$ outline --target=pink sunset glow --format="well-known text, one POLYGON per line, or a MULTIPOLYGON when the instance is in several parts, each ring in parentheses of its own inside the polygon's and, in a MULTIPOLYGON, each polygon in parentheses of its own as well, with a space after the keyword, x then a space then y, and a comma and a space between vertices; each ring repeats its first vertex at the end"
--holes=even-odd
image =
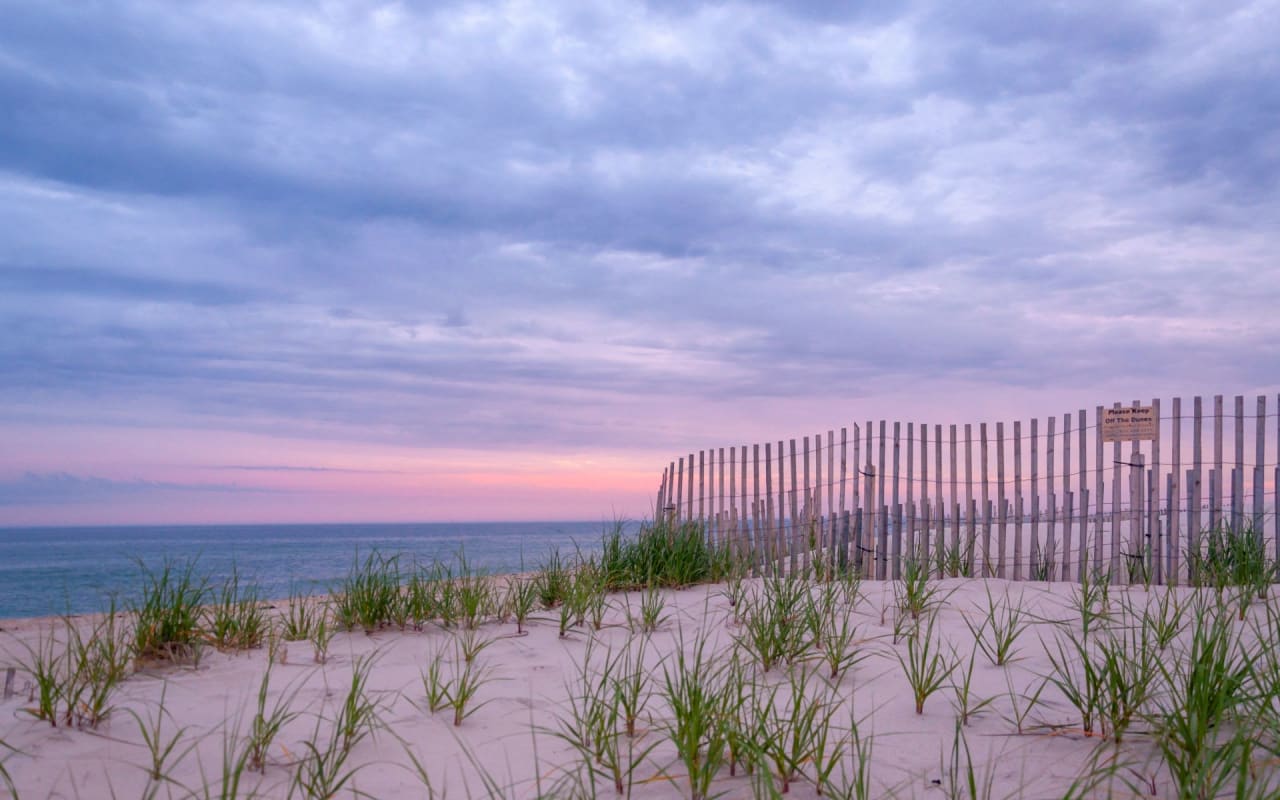
POLYGON ((1207 7, 1178 16, 1155 9, 980 5, 959 16, 934 7, 821 11, 782 4, 635 5, 626 13, 542 3, 536 9, 428 7, 382 12, 360 4, 249 11, 233 3, 167 10, 129 2, 67 10, 33 3, 0 32, 0 109, 0 363, 0 526, 129 523, 638 519, 650 514, 664 466, 691 451, 800 437, 878 419, 949 424, 1042 417, 1119 401, 1200 394, 1274 394, 1280 386, 1280 161, 1275 153, 1276 15, 1207 7))

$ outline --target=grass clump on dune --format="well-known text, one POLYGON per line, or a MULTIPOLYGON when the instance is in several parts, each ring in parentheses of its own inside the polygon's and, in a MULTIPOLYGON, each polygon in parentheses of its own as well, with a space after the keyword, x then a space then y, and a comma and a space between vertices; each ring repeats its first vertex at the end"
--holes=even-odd
POLYGON ((1223 525, 1205 532, 1205 548, 1203 552, 1192 550, 1187 554, 1193 585, 1212 588, 1223 594, 1230 590, 1234 590, 1238 605, 1238 619, 1243 620, 1254 596, 1262 600, 1273 582, 1277 580, 1278 564, 1267 557, 1262 532, 1249 524, 1236 529, 1223 525))
POLYGON ((643 525, 634 537, 624 536, 621 522, 605 533, 602 543, 601 566, 608 590, 617 590, 641 588, 653 585, 675 588, 724 578, 732 569, 733 560, 727 553, 709 543, 704 525, 699 522, 670 523, 664 520, 643 525))
POLYGON ((166 559, 156 571, 139 562, 143 577, 141 596, 132 608, 135 621, 133 651, 138 662, 197 663, 204 641, 204 631, 202 621, 203 607, 211 597, 207 578, 196 574, 196 561, 181 563, 166 559))
POLYGON ((31 678, 31 705, 22 710, 28 715, 56 727, 97 728, 113 711, 112 697, 116 689, 129 675, 132 653, 113 598, 108 613, 84 635, 70 615, 64 617, 45 634, 41 634, 34 645, 23 643, 28 657, 20 666, 31 678))

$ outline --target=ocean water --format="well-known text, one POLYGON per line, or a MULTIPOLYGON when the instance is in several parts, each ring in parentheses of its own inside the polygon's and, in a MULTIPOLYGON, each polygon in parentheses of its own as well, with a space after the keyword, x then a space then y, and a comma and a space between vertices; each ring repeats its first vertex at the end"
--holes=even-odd
POLYGON ((293 590, 327 592, 344 577, 355 559, 375 550, 387 555, 399 554, 405 563, 454 559, 461 551, 471 566, 493 572, 510 572, 535 568, 553 548, 566 555, 578 547, 587 552, 597 552, 605 525, 599 522, 511 522, 477 523, 274 525, 23 528, 0 529, 0 619, 100 611, 114 593, 123 605, 133 598, 142 581, 142 564, 154 569, 166 560, 196 560, 197 571, 218 584, 235 567, 244 582, 255 584, 265 598, 283 598, 293 590))

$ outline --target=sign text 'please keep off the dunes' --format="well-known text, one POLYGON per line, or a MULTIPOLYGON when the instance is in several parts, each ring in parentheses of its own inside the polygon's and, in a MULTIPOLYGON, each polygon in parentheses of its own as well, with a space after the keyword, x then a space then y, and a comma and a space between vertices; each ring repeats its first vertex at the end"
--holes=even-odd
POLYGON ((1135 440, 1153 440, 1157 439, 1158 421, 1153 406, 1136 406, 1104 409, 1102 424, 1103 442, 1121 442, 1135 440))

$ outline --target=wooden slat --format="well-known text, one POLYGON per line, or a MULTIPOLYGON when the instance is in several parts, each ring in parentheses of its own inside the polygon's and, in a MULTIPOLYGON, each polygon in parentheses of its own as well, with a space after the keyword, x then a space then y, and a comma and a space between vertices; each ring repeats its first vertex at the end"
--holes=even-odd
POLYGON ((887 459, 888 439, 886 420, 879 420, 878 427, 876 485, 876 541, 874 557, 876 567, 875 576, 879 579, 884 579, 884 573, 887 563, 888 504, 886 500, 886 486, 888 479, 887 459))
MULTIPOLYGON (((778 559, 774 509, 772 444, 767 441, 764 445, 765 489, 764 503, 765 515, 763 527, 765 558, 765 569, 766 575, 776 575, 778 559)), ((757 487, 759 482, 757 478, 757 487)))
MULTIPOLYGON (((732 470, 727 466, 725 448, 719 448, 716 454, 717 477, 716 482, 716 499, 717 515, 720 520, 719 526, 721 531, 721 546, 731 548, 730 552, 737 552, 738 545, 736 521, 730 513, 728 508, 731 495, 731 489, 726 482, 726 469, 732 478, 732 470)), ((731 456, 736 448, 731 446, 727 450, 731 456)))
POLYGON ((935 480, 935 497, 934 506, 937 510, 934 514, 933 525, 937 530, 936 539, 937 555, 940 559, 942 553, 945 528, 944 498, 942 476, 943 471, 942 424, 935 424, 935 480))
POLYGON ((1014 469, 1014 506, 1015 524, 1013 548, 1013 580, 1017 581, 1022 580, 1023 572, 1023 522, 1024 506, 1022 498, 1022 446, 1021 421, 1015 421, 1013 425, 1014 469))
POLYGON ((920 550, 919 555, 927 566, 928 559, 930 532, 929 526, 925 523, 930 506, 929 479, 929 470, 928 425, 924 423, 919 423, 920 437, 921 493, 919 511, 921 516, 920 533, 920 550))
POLYGON ((980 573, 982 577, 990 577, 995 574, 991 548, 991 507, 989 487, 988 448, 987 423, 983 422, 979 426, 980 458, 981 510, 983 515, 982 560, 982 568, 980 573))
POLYGON ((734 472, 736 445, 718 450, 717 465, 719 473, 717 490, 719 495, 717 504, 722 521, 723 540, 722 545, 731 548, 731 552, 741 555, 742 551, 739 538, 740 522, 730 510, 733 498, 733 489, 737 487, 734 472))
POLYGON ((840 543, 838 554, 837 566, 842 574, 849 568, 848 556, 852 533, 851 526, 852 525, 850 512, 846 510, 840 513, 840 543))
POLYGON ((725 481, 725 447, 710 450, 711 462, 716 469, 712 470, 709 463, 709 470, 712 487, 709 502, 713 516, 718 520, 717 529, 722 538, 721 546, 728 543, 730 534, 728 517, 725 508, 726 495, 728 491, 725 481))
POLYGON ((813 510, 812 515, 813 523, 816 527, 817 545, 820 551, 825 546, 824 535, 824 523, 825 517, 823 513, 823 479, 824 475, 822 459, 823 453, 821 434, 816 434, 815 438, 814 459, 814 471, 813 510))
MULTIPOLYGON (((788 490, 781 499, 785 509, 782 513, 787 517, 783 524, 783 545, 786 549, 787 557, 787 569, 793 576, 800 567, 800 553, 796 551, 796 537, 797 521, 800 517, 800 499, 797 493, 797 485, 800 479, 800 468, 796 464, 796 439, 788 439, 787 460, 785 464, 791 468, 778 477, 784 484, 788 473, 791 477, 791 483, 786 485, 788 490)), ((782 442, 778 442, 778 453, 782 453, 782 442)))
POLYGON ((973 495, 972 444, 972 425, 967 422, 964 426, 964 468, 965 490, 965 534, 966 563, 972 564, 975 556, 976 542, 976 521, 975 516, 976 506, 973 495))
POLYGON ((835 465, 835 456, 836 452, 834 434, 834 430, 828 430, 827 435, 827 487, 826 491, 827 505, 827 514, 831 515, 837 513, 835 482, 836 478, 835 465))
POLYGON ((1264 495, 1265 487, 1263 478, 1265 461, 1265 434, 1266 398, 1263 394, 1256 397, 1255 426, 1255 449, 1252 492, 1253 497, 1252 510, 1252 529, 1258 537, 1262 537, 1263 530, 1264 495))
POLYGON ((796 440, 791 438, 791 448, 787 455, 791 461, 786 461, 782 454, 782 449, 786 442, 778 442, 778 497, 778 528, 782 535, 782 551, 787 556, 787 571, 793 576, 799 563, 799 553, 796 553, 795 526, 799 511, 796 500, 796 477, 799 473, 796 469, 796 440), (786 466, 789 462, 791 466, 791 478, 790 493, 787 489, 787 477, 786 466))
POLYGON ((1040 550, 1039 531, 1040 512, 1039 483, 1039 438, 1038 419, 1033 417, 1030 426, 1030 491, 1031 509, 1030 524, 1031 528, 1029 570, 1029 577, 1035 577, 1042 558, 1040 550))
POLYGON ((683 499, 685 490, 684 481, 684 457, 679 458, 679 467, 678 480, 676 517, 677 521, 681 520, 684 514, 684 503, 683 499))
POLYGON ((1179 585, 1181 575, 1180 554, 1182 538, 1181 533, 1181 507, 1182 477, 1181 454, 1182 424, 1181 397, 1174 397, 1172 401, 1171 440, 1171 483, 1169 489, 1169 568, 1167 577, 1169 585, 1179 585))
POLYGON ((1071 512, 1066 505, 1071 494, 1071 413, 1066 413, 1063 418, 1062 479, 1063 514, 1062 521, 1062 553, 1060 569, 1061 578, 1065 581, 1071 580, 1072 541, 1073 520, 1071 512))
MULTIPOLYGON (((1152 580, 1158 585, 1164 585, 1165 579, 1164 565, 1165 561, 1165 552, 1164 547, 1165 535, 1160 522, 1160 485, 1160 472, 1154 467, 1147 469, 1147 534, 1151 539, 1153 556, 1152 573, 1152 580)), ((1152 463, 1155 463, 1155 456, 1152 456, 1152 463)))
MULTIPOLYGON (((717 499, 715 512, 718 517, 723 517, 725 510, 725 497, 726 493, 725 476, 725 448, 720 446, 716 460, 718 469, 718 477, 716 489, 716 495, 717 499)), ((734 448, 730 447, 729 449, 731 453, 734 448)))
MULTIPOLYGON (((1103 570, 1104 559, 1103 554, 1104 525, 1105 515, 1105 474, 1104 445, 1102 429, 1103 419, 1103 407, 1099 404, 1095 409, 1095 426, 1094 430, 1095 442, 1094 499, 1096 517, 1094 525, 1094 556, 1091 568, 1100 574, 1103 570)), ((1090 575, 1090 580, 1095 576, 1090 575)))
POLYGON ((957 449, 957 426, 953 424, 949 427, 950 493, 948 508, 951 512, 952 520, 951 549, 958 553, 960 549, 960 523, 958 486, 957 449))
POLYGON ((671 498, 673 489, 674 473, 672 467, 664 468, 662 492, 655 513, 655 522, 661 521, 666 522, 668 515, 666 509, 667 505, 671 503, 671 498))
MULTIPOLYGON (((1199 478, 1198 471, 1193 468, 1185 472, 1188 516, 1187 535, 1189 541, 1188 548, 1198 548, 1199 490, 1199 478)), ((1195 586, 1199 578, 1197 567, 1198 561, 1194 556, 1199 551, 1196 549, 1188 549, 1188 581, 1195 586)))
POLYGON ((890 509, 900 503, 900 481, 901 431, 901 423, 896 420, 893 424, 892 452, 891 491, 890 509))
POLYGON ((824 474, 823 467, 823 451, 821 434, 816 434, 815 439, 815 450, 814 454, 815 470, 814 505, 813 516, 816 521, 817 533, 817 546, 820 552, 825 546, 825 516, 823 512, 824 505, 823 498, 824 494, 823 481, 824 474))
POLYGON ((715 479, 716 474, 715 465, 715 451, 713 447, 706 451, 706 465, 707 482, 706 501, 706 519, 707 523, 705 531, 708 535, 708 541, 713 547, 718 540, 714 537, 718 532, 716 528, 717 520, 715 509, 715 496, 716 492, 715 479))
POLYGON ((1079 535, 1078 557, 1076 563, 1077 580, 1086 577, 1089 560, 1088 525, 1089 511, 1087 435, 1087 411, 1081 408, 1078 412, 1078 435, 1079 465, 1077 485, 1078 489, 1077 515, 1079 519, 1078 529, 1079 535))
MULTIPOLYGON (((918 561, 919 559, 919 551, 915 549, 916 545, 915 540, 916 525, 915 523, 918 512, 914 499, 909 498, 905 510, 905 520, 907 527, 907 533, 908 539, 905 550, 908 555, 905 557, 918 561)), ((923 566, 927 571, 927 565, 923 566)))
POLYGON ((1148 492, 1147 503, 1147 525, 1152 551, 1152 566, 1154 581, 1158 584, 1164 583, 1165 557, 1164 536, 1159 523, 1159 516, 1161 493, 1161 432, 1162 424, 1160 399, 1155 397, 1152 401, 1153 414, 1156 421, 1156 433, 1151 445, 1151 457, 1149 468, 1152 474, 1147 485, 1148 492))
POLYGON ((834 431, 830 429, 827 433, 827 478, 828 482, 825 496, 827 508, 826 518, 828 521, 826 525, 828 549, 828 562, 833 568, 836 564, 836 555, 838 544, 839 518, 837 514, 835 492, 835 448, 834 431))
POLYGON ((877 580, 886 580, 888 573, 888 560, 885 554, 889 552, 888 535, 890 512, 887 506, 881 506, 879 510, 879 523, 875 564, 875 576, 877 580))
POLYGON ((740 449, 740 457, 739 461, 741 501, 739 507, 742 520, 742 535, 746 551, 750 555, 753 571, 756 560, 755 537, 757 533, 754 524, 748 523, 746 512, 748 505, 748 495, 747 480, 748 476, 747 461, 748 449, 747 445, 742 445, 740 449))
POLYGON ((1130 458, 1130 515, 1131 521, 1130 526, 1131 534, 1130 551, 1128 555, 1129 581, 1132 585, 1139 573, 1133 567, 1133 562, 1145 563, 1144 543, 1142 530, 1145 465, 1143 455, 1138 452, 1132 452, 1130 458))
POLYGON ((867 420, 865 435, 865 448, 866 462, 863 472, 863 509, 862 526, 859 533, 858 550, 856 554, 856 563, 862 576, 869 577, 872 573, 872 552, 874 539, 876 510, 875 501, 875 491, 876 471, 873 463, 872 438, 872 422, 867 420))
POLYGON ((696 481, 695 468, 696 463, 693 452, 688 454, 688 463, 689 467, 688 474, 686 519, 689 521, 695 521, 694 511, 695 505, 695 479, 696 481))
POLYGON ((828 451, 823 445, 822 435, 820 433, 815 436, 816 441, 815 452, 815 489, 814 493, 815 513, 817 521, 818 547, 820 551, 827 548, 826 534, 827 522, 827 516, 825 512, 826 498, 828 491, 825 481, 827 472, 824 468, 824 456, 828 451))
MULTIPOLYGON (((763 538, 760 508, 760 447, 759 443, 752 443, 752 487, 750 508, 751 512, 751 545, 753 556, 753 564, 761 565, 764 563, 765 551, 763 547, 763 538)), ((744 446, 742 463, 743 475, 743 487, 744 499, 746 495, 746 454, 744 446)))
MULTIPOLYGON (((1120 524, 1121 506, 1121 445, 1119 441, 1114 441, 1112 451, 1112 484, 1110 516, 1111 520, 1111 556, 1110 583, 1119 583, 1121 579, 1120 547, 1121 528, 1120 524)), ((1121 404, 1116 402, 1114 408, 1120 408, 1121 404)))
POLYGON ((1216 530, 1222 523, 1223 475, 1223 395, 1214 395, 1214 439, 1213 444, 1214 450, 1213 473, 1210 490, 1209 528, 1216 530))
POLYGON ((853 443, 851 481, 850 489, 852 494, 850 507, 851 515, 851 534, 859 529, 861 511, 863 506, 861 498, 862 479, 861 475, 862 465, 861 455, 862 435, 860 427, 855 423, 852 437, 853 443))
POLYGON ((914 444, 915 438, 914 423, 908 421, 907 425, 906 468, 906 506, 908 510, 905 516, 905 558, 915 559, 919 556, 916 550, 914 508, 914 444))
POLYGON ((995 560, 991 557, 989 547, 991 538, 993 513, 992 502, 986 501, 982 510, 982 539, 984 543, 982 566, 980 576, 984 578, 989 577, 995 577, 995 560))
POLYGON ((1170 556, 1168 563, 1168 568, 1165 574, 1166 585, 1175 586, 1179 583, 1177 573, 1173 571, 1173 566, 1172 556, 1176 551, 1179 544, 1179 539, 1174 532, 1174 525, 1177 517, 1172 513, 1172 509, 1175 505, 1176 487, 1179 483, 1173 474, 1169 472, 1166 476, 1166 484, 1165 495, 1169 512, 1164 523, 1164 539, 1168 548, 1170 556))
POLYGON ((1007 577, 1007 567, 1006 560, 1007 554, 1006 545, 1008 516, 1007 512, 1006 489, 1004 422, 996 422, 997 499, 996 497, 998 519, 997 536, 998 541, 997 572, 997 577, 1003 579, 1007 577))
MULTIPOLYGON (((1132 488, 1139 494, 1129 498, 1129 517, 1130 553, 1138 553, 1142 558, 1143 564, 1147 563, 1147 551, 1146 542, 1143 538, 1142 508, 1143 488, 1142 475, 1138 475, 1138 480, 1132 488)), ((1139 454, 1142 454, 1142 445, 1137 438, 1129 439, 1129 463, 1137 463, 1139 454)), ((1142 406, 1142 401, 1134 400, 1133 405, 1134 409, 1142 406)))
POLYGON ((1244 398, 1241 394, 1234 397, 1234 468, 1231 492, 1231 519, 1230 523, 1232 530, 1237 531, 1242 530, 1243 514, 1244 457, 1244 398))
MULTIPOLYGON (((1193 454, 1192 477, 1188 487, 1193 491, 1194 503, 1189 505, 1188 536, 1188 552, 1198 555, 1200 551, 1202 511, 1204 478, 1203 471, 1203 405, 1201 396, 1195 396, 1193 400, 1193 454)), ((1198 582, 1198 575, 1191 574, 1192 583, 1198 582)))
MULTIPOLYGON (((1215 508, 1221 509, 1222 505, 1222 500, 1218 493, 1218 488, 1221 484, 1221 480, 1216 469, 1210 468, 1209 473, 1208 504, 1211 511, 1215 508)), ((1221 517, 1219 523, 1221 526, 1221 517)))
POLYGON ((1080 564, 1081 568, 1079 580, 1083 583, 1095 569, 1094 562, 1089 559, 1088 554, 1089 547, 1087 541, 1087 534, 1089 527, 1090 490, 1082 487, 1080 505, 1080 520, 1081 542, 1080 547, 1081 555, 1080 564))
POLYGON ((1045 478, 1046 476, 1045 491, 1048 516, 1044 551, 1042 558, 1049 567, 1044 576, 1045 581, 1052 581, 1054 569, 1058 559, 1056 526, 1057 520, 1057 507, 1058 499, 1054 482, 1055 474, 1055 454, 1056 446, 1055 429, 1056 417, 1051 415, 1047 419, 1046 444, 1045 453, 1046 465, 1045 478))
POLYGON ((777 441, 776 446, 776 453, 768 468, 775 473, 775 479, 777 483, 775 513, 772 522, 773 547, 776 555, 776 569, 779 574, 785 573, 786 569, 785 559, 787 554, 785 547, 786 537, 785 519, 786 515, 786 495, 784 441, 777 441))
POLYGON ((678 509, 678 503, 676 497, 678 490, 678 481, 676 467, 676 461, 672 460, 669 464, 668 471, 669 479, 667 493, 665 499, 666 505, 664 508, 664 519, 668 522, 674 522, 678 509))
POLYGON ((894 528, 890 561, 888 568, 895 580, 900 576, 898 563, 901 553, 901 529, 895 526, 900 522, 898 515, 900 509, 901 459, 901 425, 900 421, 893 421, 892 473, 891 501, 889 507, 894 515, 894 528))
POLYGON ((809 539, 813 516, 812 503, 812 491, 810 483, 810 437, 803 436, 803 479, 802 512, 800 516, 800 524, 796 524, 793 518, 793 536, 802 552, 802 567, 805 574, 809 574, 810 566, 810 554, 809 539))
POLYGON ((891 574, 893 579, 897 580, 901 578, 901 572, 903 507, 901 503, 897 503, 893 509, 894 519, 893 531, 891 535, 890 556, 891 564, 886 574, 891 574))
POLYGON ((842 521, 847 508, 846 501, 847 466, 848 462, 847 458, 848 454, 848 433, 846 427, 841 427, 840 434, 839 509, 840 517, 842 521))
POLYGON ((776 570, 779 576, 786 572, 786 541, 787 531, 786 527, 787 507, 787 480, 783 471, 786 467, 786 457, 782 455, 786 447, 786 442, 777 442, 777 451, 769 465, 769 470, 773 470, 774 480, 778 481, 778 487, 774 499, 773 516, 771 522, 773 526, 773 552, 777 554, 776 570))
POLYGON ((698 476, 698 520, 705 522, 705 451, 698 451, 698 467, 699 471, 698 476))
MULTIPOLYGON (((887 438, 887 424, 886 420, 880 420, 879 425, 877 446, 876 495, 876 509, 878 514, 886 505, 886 481, 887 475, 886 464, 887 438)), ((877 553, 877 559, 882 560, 883 553, 877 553)))
MULTIPOLYGON (((729 466, 728 509, 731 515, 736 513, 738 506, 737 499, 737 485, 736 476, 737 468, 736 447, 729 447, 729 466)), ((723 474, 724 462, 724 454, 722 449, 720 459, 722 472, 721 477, 721 486, 722 492, 724 487, 724 478, 723 474)), ((722 508, 724 505, 723 496, 721 502, 722 508)))
MULTIPOLYGON (((1063 528, 1062 565, 1061 576, 1064 581, 1072 580, 1070 567, 1072 552, 1073 508, 1074 493, 1069 490, 1063 492, 1063 528)), ((1064 456, 1066 451, 1064 446, 1064 456)))

